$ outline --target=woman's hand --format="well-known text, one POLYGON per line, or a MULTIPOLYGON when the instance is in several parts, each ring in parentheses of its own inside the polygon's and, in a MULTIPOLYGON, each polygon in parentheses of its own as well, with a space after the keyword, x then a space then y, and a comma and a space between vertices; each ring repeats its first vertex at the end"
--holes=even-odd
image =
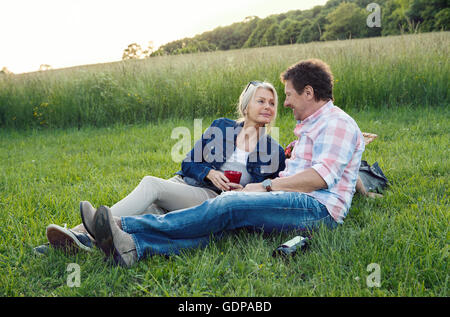
POLYGON ((231 184, 229 180, 222 172, 212 169, 211 169, 207 175, 206 178, 212 182, 217 188, 221 190, 226 191, 230 190, 230 188, 229 184, 231 184))
POLYGON ((232 183, 231 182, 226 184, 229 186, 230 186, 231 190, 234 191, 241 191, 245 188, 240 184, 232 183))

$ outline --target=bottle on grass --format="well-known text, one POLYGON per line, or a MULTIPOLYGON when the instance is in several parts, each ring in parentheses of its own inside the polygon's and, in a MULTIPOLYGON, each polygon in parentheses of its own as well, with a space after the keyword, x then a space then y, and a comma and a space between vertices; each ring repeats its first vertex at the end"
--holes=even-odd
POLYGON ((274 250, 272 256, 275 257, 281 256, 284 257, 294 256, 297 252, 303 251, 308 247, 309 243, 309 238, 300 236, 297 236, 292 239, 286 242, 285 242, 274 250))

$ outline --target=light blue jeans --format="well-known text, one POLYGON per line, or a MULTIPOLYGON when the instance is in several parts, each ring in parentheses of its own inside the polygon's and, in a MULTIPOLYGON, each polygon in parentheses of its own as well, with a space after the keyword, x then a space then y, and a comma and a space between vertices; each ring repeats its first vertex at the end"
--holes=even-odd
POLYGON ((150 214, 139 216, 125 217, 121 218, 122 229, 133 237, 139 259, 158 254, 163 255, 179 254, 181 250, 205 246, 211 241, 211 237, 218 239, 227 231, 242 228, 260 229, 267 233, 296 230, 312 230, 323 224, 332 229, 338 225, 330 215, 325 206, 312 197, 302 193, 277 191, 278 192, 254 192, 250 193, 238 192, 226 192, 217 197, 206 201, 200 205, 193 207, 171 212, 164 215, 154 215, 150 214))

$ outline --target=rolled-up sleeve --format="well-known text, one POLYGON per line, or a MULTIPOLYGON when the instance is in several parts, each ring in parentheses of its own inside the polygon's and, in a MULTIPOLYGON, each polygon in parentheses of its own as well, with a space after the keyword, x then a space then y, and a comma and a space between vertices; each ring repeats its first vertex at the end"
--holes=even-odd
POLYGON ((357 144, 358 132, 356 128, 344 119, 339 118, 330 121, 322 128, 318 132, 314 137, 313 144, 311 167, 323 178, 329 188, 333 187, 340 179, 343 174, 346 167, 351 160, 357 144))
POLYGON ((211 136, 213 130, 218 129, 217 127, 220 123, 222 119, 220 118, 213 121, 210 127, 203 133, 201 138, 197 140, 194 146, 191 151, 187 154, 185 158, 181 164, 181 169, 184 175, 193 178, 199 182, 203 184, 205 178, 209 172, 213 167, 211 163, 205 161, 203 155, 203 150, 207 141, 211 136))

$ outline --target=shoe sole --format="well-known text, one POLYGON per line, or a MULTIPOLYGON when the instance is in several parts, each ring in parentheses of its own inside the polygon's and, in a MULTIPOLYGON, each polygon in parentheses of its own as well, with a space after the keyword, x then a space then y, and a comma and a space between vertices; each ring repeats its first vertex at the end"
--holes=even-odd
POLYGON ((112 256, 115 263, 122 266, 126 266, 125 262, 120 254, 116 249, 114 244, 113 237, 110 225, 110 221, 114 221, 110 217, 107 207, 101 206, 97 210, 94 218, 94 222, 96 237, 96 241, 98 246, 108 257, 112 256))
POLYGON ((88 252, 92 251, 92 249, 82 244, 76 237, 73 233, 68 230, 56 225, 51 224, 47 227, 46 232, 47 238, 51 246, 57 249, 61 249, 68 252, 73 253, 77 253, 81 249, 88 252))
POLYGON ((115 248, 114 246, 112 233, 109 221, 110 219, 107 209, 103 206, 100 206, 97 211, 94 217, 94 221, 96 240, 99 248, 108 256, 113 255, 115 248))
POLYGON ((90 227, 86 225, 86 220, 85 222, 84 214, 82 210, 82 203, 81 201, 79 205, 80 213, 83 225, 86 230, 89 234, 90 235, 95 239, 95 236, 92 231, 88 228, 90 227))

